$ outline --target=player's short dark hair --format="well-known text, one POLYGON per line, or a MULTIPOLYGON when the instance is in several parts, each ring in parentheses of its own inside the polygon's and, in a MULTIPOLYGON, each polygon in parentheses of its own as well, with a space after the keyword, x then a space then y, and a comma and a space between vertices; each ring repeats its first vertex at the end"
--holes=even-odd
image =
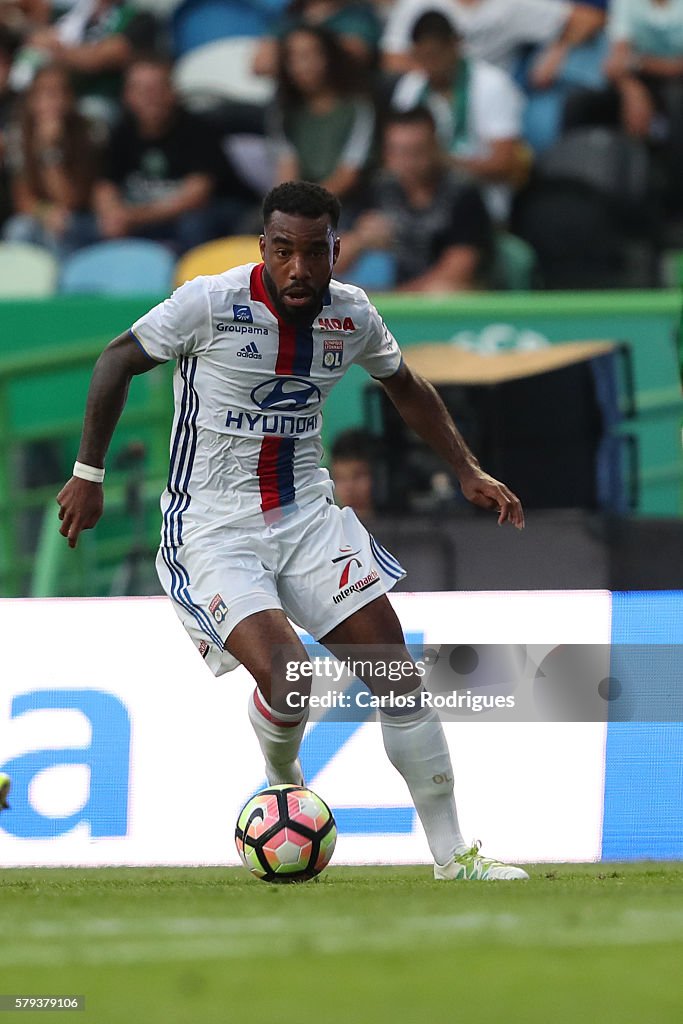
POLYGON ((315 183, 303 181, 289 181, 274 187, 266 196, 263 203, 263 222, 267 226, 273 213, 277 211, 286 214, 314 219, 327 215, 333 229, 337 228, 341 212, 341 206, 338 198, 326 189, 315 183))
POLYGON ((428 10, 417 19, 412 28, 411 37, 413 43, 436 39, 442 43, 446 42, 461 41, 462 37, 451 20, 438 10, 428 10))
POLYGON ((429 108, 423 105, 418 105, 407 110, 390 110, 386 115, 384 123, 384 131, 395 125, 423 125, 427 126, 436 134, 436 123, 434 117, 429 108))
POLYGON ((351 428, 337 435, 331 445, 330 454, 332 461, 345 460, 360 460, 365 462, 372 463, 377 453, 377 443, 375 438, 365 430, 361 428, 351 428))

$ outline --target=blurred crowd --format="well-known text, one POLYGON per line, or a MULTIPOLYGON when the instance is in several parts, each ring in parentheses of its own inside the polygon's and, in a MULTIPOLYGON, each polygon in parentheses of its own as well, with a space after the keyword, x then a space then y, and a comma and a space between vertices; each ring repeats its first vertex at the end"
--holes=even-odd
POLYGON ((46 246, 60 259, 98 241, 136 236, 162 242, 179 255, 215 237, 258 233, 260 196, 277 181, 300 178, 321 183, 344 200, 343 245, 336 276, 375 289, 453 291, 515 286, 511 237, 527 248, 529 287, 651 286, 661 284, 661 253, 683 247, 683 0, 290 0, 84 0, 0 0, 0 232, 4 240, 46 246), (224 50, 223 62, 211 64, 214 43, 230 39, 230 23, 249 44, 246 68, 224 50), (187 71, 189 58, 201 69, 204 52, 217 86, 192 90, 187 71), (229 85, 240 75, 273 88, 245 97, 229 85), (255 27, 245 30, 242 21, 251 13, 255 27))

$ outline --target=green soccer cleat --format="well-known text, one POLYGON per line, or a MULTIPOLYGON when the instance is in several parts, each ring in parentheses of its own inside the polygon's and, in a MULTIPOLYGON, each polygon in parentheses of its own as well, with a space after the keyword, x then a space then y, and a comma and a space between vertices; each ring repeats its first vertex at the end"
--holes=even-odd
POLYGON ((480 840, 475 840, 471 848, 467 851, 456 855, 445 865, 434 864, 434 878, 438 880, 528 880, 529 876, 523 869, 512 865, 507 865, 495 860, 480 856, 479 852, 481 845, 480 840))
POLYGON ((0 773, 0 811, 7 809, 11 806, 7 803, 7 799, 11 786, 11 781, 8 775, 0 773))

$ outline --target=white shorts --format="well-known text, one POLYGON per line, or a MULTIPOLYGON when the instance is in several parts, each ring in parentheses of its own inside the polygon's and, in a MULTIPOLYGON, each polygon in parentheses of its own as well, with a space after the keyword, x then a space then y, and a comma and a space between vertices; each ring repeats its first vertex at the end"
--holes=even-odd
POLYGON ((243 524, 221 527, 187 540, 182 547, 160 548, 156 562, 159 577, 189 635, 216 676, 236 668, 239 662, 224 649, 224 642, 238 623, 255 612, 279 608, 295 623, 319 640, 353 613, 389 590, 406 574, 398 561, 369 534, 350 508, 340 509, 322 497, 302 507, 295 504, 283 507, 279 521, 255 527, 243 524))

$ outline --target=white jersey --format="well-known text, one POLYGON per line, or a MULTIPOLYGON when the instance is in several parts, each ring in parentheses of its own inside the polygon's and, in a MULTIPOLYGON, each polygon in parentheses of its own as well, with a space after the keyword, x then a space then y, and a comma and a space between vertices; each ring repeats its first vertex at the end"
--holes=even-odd
POLYGON ((167 488, 162 498, 162 546, 177 547, 195 533, 277 509, 299 500, 333 493, 329 474, 321 466, 321 409, 332 388, 355 362, 379 380, 393 375, 402 363, 399 346, 362 289, 332 281, 322 309, 311 326, 296 327, 283 321, 274 309, 263 280, 264 264, 249 264, 215 276, 201 276, 183 285, 168 298, 135 322, 130 331, 147 354, 157 361, 177 360, 174 376, 175 413, 170 446, 170 466, 167 488))

